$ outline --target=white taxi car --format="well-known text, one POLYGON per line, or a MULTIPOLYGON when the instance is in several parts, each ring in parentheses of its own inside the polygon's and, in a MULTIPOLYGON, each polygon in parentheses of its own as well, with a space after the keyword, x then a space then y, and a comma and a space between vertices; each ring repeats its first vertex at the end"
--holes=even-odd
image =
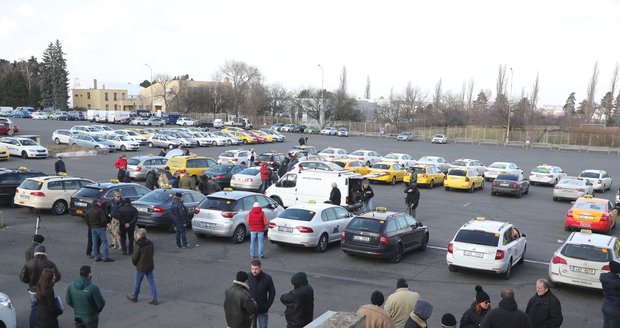
POLYGON ((381 161, 397 163, 397 164, 401 164, 403 166, 407 169, 417 164, 416 160, 410 155, 409 154, 399 153, 389 153, 381 158, 381 161))
POLYGON ((16 309, 11 300, 6 294, 0 292, 0 327, 13 328, 17 327, 16 313, 16 309))
POLYGON ((250 151, 241 149, 236 150, 230 150, 226 151, 220 155, 219 155, 218 159, 218 163, 224 163, 239 164, 249 166, 251 163, 250 159, 251 155, 250 151))
POLYGON ((517 164, 508 162, 495 162, 489 165, 484 173, 484 178, 488 181, 494 180, 497 176, 502 173, 506 173, 516 175, 522 175, 523 171, 519 167, 517 164))
POLYGON ((422 165, 430 165, 435 166, 440 168, 440 169, 444 174, 447 173, 450 167, 450 164, 445 158, 437 156, 422 156, 421 158, 417 160, 417 164, 422 165))
POLYGON ((176 123, 177 125, 186 126, 191 126, 195 125, 195 121, 193 119, 185 117, 181 117, 177 119, 176 123))
POLYGON ((11 137, 4 137, 0 139, 0 147, 6 147, 8 153, 13 156, 20 156, 24 158, 47 158, 48 154, 48 150, 31 139, 27 138, 11 137))
POLYGON ((589 169, 581 172, 579 177, 584 179, 593 185, 593 190, 603 192, 606 190, 610 189, 612 184, 612 177, 604 170, 589 169))
POLYGON ((115 134, 108 134, 106 135, 102 135, 103 138, 107 140, 113 144, 116 150, 126 151, 130 150, 131 151, 135 151, 139 150, 140 146, 139 142, 135 141, 128 136, 121 135, 115 134))
POLYGON ((74 133, 69 130, 65 129, 56 129, 52 134, 52 141, 53 139, 56 144, 69 144, 69 142, 70 138, 74 136, 74 133))
POLYGON ((504 279, 509 279, 513 266, 519 263, 523 263, 526 250, 526 235, 521 233, 512 223, 486 219, 485 217, 477 217, 464 224, 457 232, 453 239, 449 244, 446 256, 446 260, 450 271, 456 271, 459 267, 482 270, 492 271, 502 275, 504 279))
POLYGON ((139 134, 134 130, 128 129, 124 129, 126 130, 115 130, 114 132, 115 134, 129 137, 132 140, 137 142, 141 145, 146 145, 147 141, 147 138, 139 134))
POLYGON ((51 210, 55 215, 61 215, 67 212, 71 197, 75 192, 85 186, 95 182, 84 178, 65 176, 45 176, 41 177, 26 178, 17 188, 14 198, 14 204, 21 206, 39 209, 51 210))
POLYGON ((543 184, 555 185, 563 178, 568 175, 559 167, 546 164, 538 166, 531 171, 529 175, 529 180, 532 186, 536 184, 536 183, 543 184))
POLYGON ((369 150, 360 149, 353 152, 348 155, 348 158, 358 160, 364 163, 365 163, 366 166, 370 166, 380 161, 381 161, 381 155, 375 151, 369 150))
POLYGON ((473 159, 460 158, 451 163, 450 164, 450 169, 455 168, 469 170, 473 170, 477 171, 478 175, 483 176, 487 169, 487 168, 481 161, 473 159))
POLYGON ((337 205, 321 203, 311 203, 307 204, 297 204, 289 207, 269 222, 269 227, 268 238, 271 243, 282 245, 288 244, 306 247, 312 247, 319 252, 326 252, 329 243, 340 241, 340 235, 342 230, 347 226, 353 215, 345 209, 337 205))
POLYGON ((326 159, 327 160, 335 160, 345 158, 347 158, 348 154, 348 151, 344 149, 328 147, 329 148, 324 149, 318 153, 319 156, 326 159))
POLYGON ((589 230, 582 230, 579 232, 573 232, 558 250, 554 254, 549 264, 549 282, 556 284, 560 283, 592 288, 602 289, 601 283, 599 279, 600 274, 610 270, 608 263, 612 260, 618 261, 620 256, 620 243, 616 237, 602 234, 593 233, 589 230))

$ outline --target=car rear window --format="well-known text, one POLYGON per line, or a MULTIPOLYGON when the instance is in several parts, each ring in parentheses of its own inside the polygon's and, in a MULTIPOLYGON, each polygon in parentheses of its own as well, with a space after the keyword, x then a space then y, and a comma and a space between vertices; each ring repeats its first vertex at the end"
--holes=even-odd
POLYGON ((412 169, 417 173, 423 174, 426 173, 426 168, 420 167, 416 167, 412 169))
POLYGON ((390 165, 386 164, 375 164, 370 168, 375 169, 383 169, 388 170, 390 167, 390 165))
POLYGON ((349 155, 358 156, 364 156, 364 152, 362 151, 356 151, 352 153, 349 155))
POLYGON ((249 169, 245 169, 238 173, 238 174, 247 175, 253 176, 258 174, 260 171, 257 169, 247 168, 249 169))
POLYGON ((538 173, 550 173, 550 168, 548 167, 536 167, 533 171, 533 172, 538 173))
POLYGON ((604 211, 606 210, 605 206, 606 207, 604 203, 593 202, 581 201, 576 201, 573 207, 575 209, 589 210, 598 211, 604 211))
POLYGON ((140 199, 140 201, 150 202, 155 203, 162 203, 168 201, 173 195, 173 193, 169 190, 157 190, 152 192, 151 192, 140 199))
POLYGON ((473 244, 488 246, 497 246, 499 241, 499 234, 481 231, 464 230, 460 230, 455 237, 455 241, 458 242, 473 244))
POLYGON ((347 163, 341 162, 335 162, 333 163, 339 166, 339 167, 344 168, 346 164, 347 163))
POLYGON ((23 189, 32 190, 40 190, 42 187, 42 183, 39 182, 34 180, 26 179, 19 185, 19 188, 23 189))
POLYGON ((489 168, 504 169, 508 166, 506 164, 494 163, 490 165, 489 168))
POLYGON ((350 222, 346 229, 351 230, 367 231, 370 232, 380 233, 382 228, 382 223, 378 220, 359 217, 354 217, 350 222))
POLYGON ((94 198, 98 198, 101 193, 98 188, 85 187, 80 190, 73 195, 76 197, 94 198))
POLYGON ((573 185, 577 186, 581 186, 585 184, 584 181, 577 179, 563 179, 561 180, 560 180, 559 184, 573 185))
POLYGON ((448 175, 455 176, 466 176, 466 171, 464 170, 453 169, 448 172, 448 175))
POLYGON ((233 157, 233 158, 235 157, 235 153, 229 152, 225 152, 221 154, 220 157, 233 157))
POLYGON ((131 158, 127 160, 127 164, 130 165, 137 165, 141 162, 140 161, 139 159, 135 159, 131 158))
POLYGON ((582 172, 580 175, 580 177, 591 178, 599 178, 599 173, 593 172, 582 172))
POLYGON ((314 216, 315 216, 316 212, 303 209, 287 209, 281 213, 278 217, 281 218, 294 220, 305 221, 311 221, 314 216))
POLYGON ((212 197, 208 197, 202 201, 199 206, 201 209, 205 209, 225 211, 231 211, 235 206, 237 202, 236 200, 222 198, 212 197))
POLYGON ((271 155, 259 155, 257 159, 257 161, 262 162, 267 162, 271 161, 271 155))
POLYGON ((507 174, 499 174, 496 179, 499 180, 504 180, 517 181, 518 179, 519 178, 515 175, 507 174))
POLYGON ((451 164, 451 165, 458 166, 467 166, 467 162, 461 161, 456 161, 452 163, 451 164))
POLYGON ((562 248, 561 254, 567 257, 583 260, 599 262, 608 262, 612 259, 610 250, 606 248, 597 247, 592 245, 587 245, 567 244, 562 248))

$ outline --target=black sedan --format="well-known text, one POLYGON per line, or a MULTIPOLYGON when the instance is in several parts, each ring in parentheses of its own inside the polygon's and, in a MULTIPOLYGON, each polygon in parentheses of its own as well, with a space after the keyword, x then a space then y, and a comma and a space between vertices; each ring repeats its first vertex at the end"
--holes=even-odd
POLYGON ((62 114, 57 117, 57 120, 64 121, 76 121, 79 119, 75 116, 66 114, 62 114))
POLYGON ((427 246, 429 238, 429 233, 428 228, 411 216, 403 213, 380 211, 369 212, 353 218, 341 233, 341 248, 345 254, 389 259, 395 263, 399 263, 404 253, 415 249, 425 250, 427 246))
POLYGON ((303 133, 304 131, 307 127, 306 125, 296 125, 292 128, 291 132, 298 133, 303 133))
POLYGON ((508 194, 518 196, 516 197, 521 198, 523 194, 528 194, 529 190, 529 182, 526 178, 525 180, 522 175, 510 174, 499 174, 495 180, 492 183, 491 195, 504 194, 508 194))
POLYGON ((245 165, 235 164, 219 164, 214 166, 208 170, 203 172, 205 175, 210 177, 219 184, 222 188, 230 186, 230 182, 233 175, 238 173, 247 167, 245 165))
POLYGON ((137 223, 140 226, 150 226, 163 227, 174 232, 174 226, 171 217, 171 211, 172 199, 176 193, 181 193, 184 204, 188 211, 188 226, 193 218, 195 208, 206 196, 197 191, 192 191, 184 189, 173 188, 169 189, 157 189, 152 191, 131 204, 137 208, 139 215, 137 223))

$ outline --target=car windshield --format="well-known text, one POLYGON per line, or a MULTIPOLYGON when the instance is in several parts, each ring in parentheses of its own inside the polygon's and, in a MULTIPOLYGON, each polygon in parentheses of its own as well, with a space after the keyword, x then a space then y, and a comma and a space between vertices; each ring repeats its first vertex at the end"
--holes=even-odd
POLYGON ((567 244, 561 249, 561 254, 567 257, 583 260, 598 262, 608 262, 612 260, 611 251, 606 248, 602 248, 591 245, 571 244, 567 244))
POLYGON ((463 167, 467 166, 467 162, 461 161, 454 161, 456 162, 452 162, 451 165, 456 166, 463 166, 463 167))
POLYGON ((393 154, 389 154, 384 157, 387 159, 399 159, 399 155, 393 154))
POLYGON ((344 168, 346 164, 347 163, 343 162, 338 161, 336 162, 332 162, 342 168, 344 168))
POLYGON ((455 169, 448 171, 448 175, 453 176, 466 176, 466 172, 468 172, 464 170, 455 169))
POLYGON ((435 160, 435 158, 427 156, 424 156, 419 159, 420 162, 434 162, 435 160))
POLYGON ((291 209, 289 208, 282 212, 278 217, 281 218, 293 220, 306 221, 311 221, 314 216, 316 212, 303 209, 291 209))
POLYGON ((130 165, 138 165, 140 162, 140 160, 136 158, 131 158, 127 160, 127 164, 130 165))
POLYGON ((426 168, 422 167, 414 167, 413 169, 416 173, 421 174, 427 173, 426 172, 426 168))
POLYGON ((130 141, 130 140, 127 136, 121 135, 119 135, 118 138, 119 139, 123 141, 130 141))
POLYGON ((516 175, 506 174, 501 174, 497 176, 496 180, 505 180, 514 181, 518 181, 518 177, 516 175))
POLYGON ((440 134, 438 134, 433 137, 437 138, 444 138, 444 135, 440 134))
POLYGON ((92 136, 93 140, 98 141, 104 141, 105 139, 99 136, 93 136, 93 138, 92 136))
POLYGON ((20 184, 18 188, 22 189, 31 190, 40 190, 42 187, 43 183, 34 180, 28 179, 26 179, 20 184))
POLYGON ((221 154, 220 157, 229 157, 233 158, 235 157, 235 153, 231 152, 225 152, 221 154))
POLYGON ((499 163, 494 163, 490 165, 489 168, 504 169, 507 167, 507 164, 499 163))
POLYGON ((597 211, 601 212, 605 211, 605 207, 606 207, 604 203, 593 202, 583 201, 578 201, 574 203, 573 208, 575 209, 588 210, 593 211, 597 211))
POLYGON ((248 168, 239 172, 238 174, 243 175, 256 176, 260 171, 258 169, 248 168))
POLYGON ((382 221, 378 220, 359 217, 354 217, 350 222, 346 229, 349 230, 367 231, 369 232, 380 233, 382 229, 382 221))
POLYGON ((599 178, 599 173, 595 172, 582 172, 580 175, 580 177, 589 178, 599 178))
POLYGON ((151 192, 139 199, 139 201, 140 201, 159 204, 163 203, 171 199, 171 198, 174 194, 171 190, 167 189, 167 190, 158 189, 160 190, 155 190, 151 192))
POLYGON ((237 202, 236 200, 222 198, 212 197, 209 196, 200 203, 199 207, 203 209, 208 209, 224 211, 230 211, 233 209, 237 202))
POLYGON ((578 179, 562 179, 559 184, 566 185, 570 185, 581 186, 585 185, 585 181, 578 179))
POLYGON ((266 162, 271 161, 271 155, 262 155, 262 154, 258 156, 257 161, 262 162, 266 162))
POLYGON ((219 164, 219 165, 214 166, 207 171, 210 173, 226 173, 232 170, 232 165, 223 164, 219 164))
POLYGON ((350 153, 350 155, 357 156, 365 156, 363 151, 357 151, 350 153))
POLYGON ((326 154, 333 154, 334 152, 334 150, 330 149, 324 149, 326 150, 322 150, 321 153, 326 154))
POLYGON ((38 145, 37 143, 29 139, 23 139, 25 140, 20 140, 20 143, 25 146, 31 146, 38 145))
POLYGON ((179 135, 184 138, 190 138, 192 137, 188 134, 183 132, 178 132, 179 135))
POLYGON ((402 136, 408 136, 412 134, 409 132, 403 132, 399 134, 402 136))
POLYGON ((75 197, 94 198, 98 198, 101 193, 99 188, 97 188, 85 187, 76 192, 73 196, 75 197))
POLYGON ((544 174, 550 173, 551 168, 550 167, 538 166, 540 167, 536 167, 532 172, 537 173, 546 173, 544 174))
POLYGON ((460 230, 455 237, 455 241, 458 242, 473 244, 488 246, 497 246, 499 241, 500 233, 495 233, 480 231, 464 230, 460 230))
POLYGON ((390 169, 390 165, 386 164, 381 164, 377 163, 379 164, 375 164, 370 168, 375 169, 382 169, 386 170, 390 169))
POLYGON ((125 132, 127 133, 127 134, 131 136, 139 136, 137 132, 129 130, 125 132))

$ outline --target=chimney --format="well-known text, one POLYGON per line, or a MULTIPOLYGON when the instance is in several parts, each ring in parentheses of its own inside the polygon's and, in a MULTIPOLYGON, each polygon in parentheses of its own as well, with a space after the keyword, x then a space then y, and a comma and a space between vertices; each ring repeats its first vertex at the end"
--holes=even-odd
POLYGON ((93 82, 94 87, 92 88, 96 90, 97 88, 97 79, 94 79, 93 82))

